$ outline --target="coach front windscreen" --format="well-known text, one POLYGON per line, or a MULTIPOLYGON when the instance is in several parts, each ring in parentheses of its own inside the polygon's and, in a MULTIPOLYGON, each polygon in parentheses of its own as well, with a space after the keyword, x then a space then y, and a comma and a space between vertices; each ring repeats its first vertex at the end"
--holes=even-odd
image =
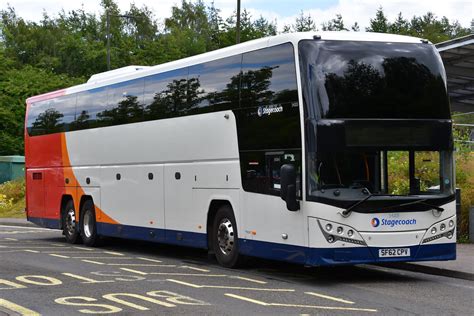
POLYGON ((447 203, 453 199, 453 174, 452 151, 453 145, 450 113, 445 74, 440 57, 433 45, 426 43, 411 43, 347 41, 304 40, 299 43, 299 52, 306 122, 307 176, 308 199, 347 208, 353 206, 360 211, 368 211, 376 206, 379 211, 385 208, 420 210, 447 203))

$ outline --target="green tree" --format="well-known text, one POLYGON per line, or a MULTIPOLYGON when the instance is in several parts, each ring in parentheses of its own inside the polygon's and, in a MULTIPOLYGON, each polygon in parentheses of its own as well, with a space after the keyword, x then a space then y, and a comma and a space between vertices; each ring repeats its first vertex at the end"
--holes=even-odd
POLYGON ((318 31, 315 20, 312 18, 310 14, 306 15, 305 15, 303 11, 301 11, 300 15, 296 18, 295 23, 291 25, 285 25, 283 31, 284 33, 295 32, 318 31))
POLYGON ((370 19, 370 26, 366 28, 366 31, 370 32, 387 33, 389 29, 389 24, 382 7, 379 7, 376 13, 376 15, 374 19, 370 19))
POLYGON ((322 24, 322 30, 325 31, 349 31, 347 30, 349 29, 345 28, 343 20, 341 14, 336 14, 336 18, 333 19, 327 22, 322 24))

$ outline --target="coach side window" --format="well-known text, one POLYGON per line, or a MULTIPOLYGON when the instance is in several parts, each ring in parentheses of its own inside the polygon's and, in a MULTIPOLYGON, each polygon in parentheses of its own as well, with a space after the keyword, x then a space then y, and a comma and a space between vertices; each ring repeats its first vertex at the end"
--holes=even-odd
POLYGON ((106 108, 97 114, 97 116, 101 126, 109 126, 133 123, 143 121, 144 115, 143 92, 144 94, 144 79, 138 79, 119 83, 109 86, 108 95, 108 103, 106 108))
POLYGON ((145 120, 155 120, 177 116, 180 108, 184 108, 186 104, 186 99, 187 81, 188 69, 185 68, 162 73, 145 78, 144 107, 145 105, 144 112, 145 120))
POLYGON ((29 109, 27 121, 27 129, 30 136, 49 134, 67 131, 70 131, 70 125, 75 119, 76 95, 70 95, 33 103, 29 109))
POLYGON ((244 190, 258 193, 278 195, 280 188, 280 168, 283 163, 294 163, 299 173, 301 164, 301 135, 294 51, 292 44, 288 43, 243 54, 242 64, 240 108, 236 112, 242 178, 244 190))
POLYGON ((76 116, 73 126, 70 130, 79 130, 98 127, 102 126, 98 114, 107 109, 107 96, 108 88, 104 87, 89 90, 79 93, 77 97, 76 116))
POLYGON ((192 66, 189 68, 188 83, 188 89, 187 96, 188 102, 186 111, 194 114, 227 110, 237 108, 239 104, 239 90, 241 61, 242 55, 238 55, 225 58, 192 66))

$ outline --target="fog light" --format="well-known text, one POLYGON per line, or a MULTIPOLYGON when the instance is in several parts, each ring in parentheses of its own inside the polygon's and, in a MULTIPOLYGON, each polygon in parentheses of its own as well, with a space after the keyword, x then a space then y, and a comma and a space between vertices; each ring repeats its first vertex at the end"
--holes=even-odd
POLYGON ((453 232, 451 231, 447 233, 447 238, 451 239, 453 236, 453 232))
POLYGON ((334 241, 334 237, 333 236, 329 236, 328 238, 328 242, 331 243, 335 242, 334 241))
POLYGON ((454 226, 454 222, 455 221, 451 220, 449 222, 449 227, 453 227, 454 226))
POLYGON ((326 229, 327 231, 331 231, 332 229, 332 225, 330 224, 326 224, 326 229))
POLYGON ((431 234, 435 234, 437 231, 436 227, 433 227, 431 230, 431 234))
POLYGON ((443 231, 446 229, 446 224, 442 223, 440 226, 440 230, 443 231))
POLYGON ((343 227, 339 226, 337 229, 337 233, 339 234, 343 234, 343 227))
POLYGON ((352 237, 354 233, 353 230, 348 230, 347 235, 350 237, 352 237))

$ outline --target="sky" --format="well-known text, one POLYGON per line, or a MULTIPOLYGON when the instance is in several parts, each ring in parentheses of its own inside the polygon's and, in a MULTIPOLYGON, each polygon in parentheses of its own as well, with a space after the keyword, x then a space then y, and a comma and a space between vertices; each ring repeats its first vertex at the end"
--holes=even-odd
MULTIPOLYGON (((246 8, 254 18, 262 16, 271 21, 276 21, 280 31, 285 24, 291 24, 302 11, 306 14, 311 14, 320 29, 320 24, 334 18, 336 14, 342 14, 345 25, 349 27, 357 21, 362 29, 370 24, 370 18, 373 18, 378 7, 382 6, 389 21, 393 21, 400 11, 405 18, 410 18, 414 15, 420 16, 431 10, 437 17, 447 16, 450 20, 458 20, 463 27, 470 27, 471 21, 474 17, 474 0, 241 0, 242 8, 246 8)), ((0 9, 5 9, 9 5, 15 9, 18 16, 31 21, 39 21, 45 10, 50 16, 54 16, 62 9, 68 11, 82 7, 88 12, 100 12, 99 0, 79 0, 75 1, 43 0, 0 0, 0 9)), ((122 11, 126 11, 132 2, 140 8, 144 3, 151 9, 157 19, 162 20, 170 15, 172 5, 180 4, 181 0, 115 0, 122 11)), ((221 10, 221 14, 224 18, 230 16, 235 9, 237 0, 214 0, 215 6, 221 10)), ((204 0, 205 4, 210 4, 212 0, 204 0)))

